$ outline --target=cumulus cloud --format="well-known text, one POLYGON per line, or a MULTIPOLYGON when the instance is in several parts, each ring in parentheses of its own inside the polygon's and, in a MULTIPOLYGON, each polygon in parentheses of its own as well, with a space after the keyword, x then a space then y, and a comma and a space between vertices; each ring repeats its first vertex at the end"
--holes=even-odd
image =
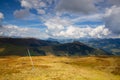
POLYGON ((45 16, 48 12, 48 15, 51 10, 54 10, 52 9, 55 4, 56 0, 19 0, 22 8, 23 9, 17 10, 14 12, 14 16, 21 19, 21 18, 22 16, 23 18, 22 19, 24 19, 24 17, 25 17, 28 16, 26 17, 36 15, 35 17, 38 16, 36 17, 40 17, 41 20, 41 16, 42 18, 44 14, 45 16), (33 12, 31 11, 33 10, 37 12, 37 14, 36 14, 33 12), (16 14, 20 14, 20 16, 18 15, 16 14), (29 15, 26 15, 27 14, 29 15))
POLYGON ((14 11, 14 16, 19 19, 21 19, 30 20, 31 17, 31 20, 34 19, 33 17, 36 17, 35 14, 34 14, 29 10, 33 9, 36 10, 38 14, 45 14, 46 13, 44 8, 48 7, 47 6, 46 3, 41 0, 20 0, 21 6, 22 7, 24 8, 19 10, 14 11), (28 18, 29 19, 27 19, 27 18, 28 18))
POLYGON ((51 30, 55 30, 55 31, 64 29, 66 27, 70 25, 72 23, 68 20, 63 18, 61 18, 58 16, 51 18, 47 20, 46 20, 45 24, 47 27, 47 29, 51 30))
MULTIPOLYGON (((21 6, 27 9, 33 9, 36 10, 38 14, 45 14, 46 12, 45 8, 48 8, 48 4, 47 3, 48 2, 47 0, 44 1, 43 0, 21 0, 21 6), (47 1, 47 2, 46 1, 47 1)), ((49 1, 50 2, 50 1, 49 1)))
POLYGON ((3 12, 2 14, 0 11, 0 20, 4 18, 3 12))
MULTIPOLYGON (((32 8, 32 5, 31 2, 29 2, 29 0, 21 0, 21 5, 22 7, 26 7, 26 8, 32 8)), ((31 1, 31 0, 30 0, 31 1)))
POLYGON ((36 10, 38 14, 45 14, 45 13, 44 9, 41 8, 46 7, 46 3, 42 1, 38 0, 21 0, 21 6, 28 9, 35 9, 36 10))
MULTIPOLYGON (((111 37, 111 32, 103 25, 99 26, 95 28, 93 28, 90 26, 84 27, 84 28, 73 26, 72 25, 67 27, 63 29, 61 28, 57 28, 60 30, 56 31, 54 30, 58 30, 56 28, 52 30, 52 34, 51 35, 51 31, 48 29, 47 28, 48 32, 46 32, 38 28, 27 28, 27 27, 25 28, 14 25, 2 25, 4 26, 0 28, 0 36, 15 37, 24 37, 22 38, 27 37, 31 37, 43 39, 46 39, 50 37, 57 38, 82 38, 80 37, 84 38, 82 37, 97 38, 101 38, 112 37, 113 36, 115 39, 115 37, 119 37, 118 36, 112 35, 111 37)), ((120 37, 120 34, 119 36, 120 37)))
POLYGON ((45 33, 40 30, 42 29, 34 28, 25 28, 14 25, 2 25, 4 26, 0 28, 0 36, 13 37, 24 37, 22 38, 27 37, 32 37, 37 38, 44 39, 48 38, 48 35, 45 33))
POLYGON ((37 15, 30 13, 31 12, 27 9, 22 9, 14 11, 14 16, 19 19, 28 20, 33 20, 37 19, 37 15))
POLYGON ((113 7, 106 9, 105 17, 104 18, 105 22, 105 26, 114 33, 116 34, 120 34, 120 17, 119 19, 120 15, 120 7, 115 6, 111 6, 113 7))
POLYGON ((33 8, 38 9, 42 7, 46 7, 46 3, 41 0, 21 0, 21 6, 27 8, 33 8))
POLYGON ((46 32, 50 37, 57 38, 79 38, 83 37, 98 38, 103 38, 108 37, 111 33, 107 28, 106 29, 104 25, 98 26, 95 28, 88 25, 85 26, 87 27, 81 27, 83 28, 76 26, 74 26, 71 21, 63 19, 59 17, 54 17, 54 18, 47 20, 45 24, 47 27, 46 32))
POLYGON ((5 35, 7 34, 11 36, 11 35, 15 35, 15 33, 19 36, 21 35, 26 36, 34 36, 39 37, 41 38, 47 36, 48 37, 52 37, 57 38, 61 37, 66 38, 77 38, 86 37, 97 38, 120 37, 120 22, 119 18, 120 10, 120 0, 81 0, 59 0, 57 5, 55 6, 53 5, 55 0, 20 0, 22 8, 23 9, 17 10, 13 13, 16 18, 25 19, 27 20, 36 17, 31 11, 31 10, 35 10, 37 13, 38 14, 37 17, 41 15, 42 18, 41 19, 46 27, 47 28, 43 31, 42 32, 35 28, 27 28, 27 31, 26 28, 22 28, 12 25, 11 26, 11 28, 9 28, 10 25, 5 27, 1 28, 0 34, 5 35), (89 21, 94 21, 92 22, 100 21, 104 21, 103 24, 105 21, 105 26, 103 25, 95 27, 92 27, 89 25, 85 27, 75 26, 74 24, 78 22, 86 22, 89 21), (77 18, 71 18, 71 17, 66 19, 65 16, 63 19, 63 15, 61 18, 62 13, 64 13, 65 12, 69 12, 66 14, 73 15, 71 14, 78 16, 77 18), (57 11, 53 14, 49 13, 52 7, 52 10, 54 6, 55 7, 53 11, 57 11), (88 14, 89 13, 93 13, 97 11, 100 11, 99 13, 92 14, 88 14), (45 16, 48 11, 49 15, 47 13, 47 18, 43 16, 45 13, 45 16), (43 34, 42 37, 39 36, 39 34, 43 34), (24 31, 20 31, 20 29, 26 30, 24 31), (55 14, 58 12, 60 15, 55 14), (103 4, 99 4, 100 1, 100 3, 104 3, 103 4), (77 13, 77 15, 75 14, 72 13, 77 13), (18 35, 16 32, 19 32, 18 35), (51 15, 52 17, 48 16, 51 15), (32 30, 35 30, 35 33, 34 31, 32 30), (105 3, 102 2, 107 2, 105 3), (51 5, 53 6, 48 6, 51 5), (84 14, 79 14, 82 13, 84 14), (105 10, 105 14, 104 12, 105 10), (87 12, 87 15, 86 14, 87 12), (12 27, 13 26, 15 27, 12 27), (32 32, 33 31, 33 34, 32 32))
POLYGON ((17 10, 14 12, 14 16, 17 18, 23 18, 29 16, 30 14, 29 10, 25 9, 20 9, 22 10, 17 10))
POLYGON ((46 13, 45 10, 41 9, 37 9, 37 13, 40 14, 45 14, 46 13))
POLYGON ((66 28, 67 29, 59 32, 60 33, 55 33, 54 37, 55 36, 58 37, 71 38, 79 38, 83 37, 84 39, 84 37, 95 38, 103 38, 107 37, 110 33, 110 31, 106 28, 103 26, 99 26, 95 28, 90 27, 90 26, 83 28, 72 26, 70 26, 66 28))
POLYGON ((87 13, 96 12, 97 10, 96 6, 95 5, 95 1, 93 0, 60 0, 57 7, 56 8, 57 11, 62 11, 66 12, 66 11, 70 12, 74 12, 81 13, 79 12, 83 13, 87 13))
POLYGON ((0 12, 0 27, 2 27, 2 19, 4 19, 4 14, 0 12))

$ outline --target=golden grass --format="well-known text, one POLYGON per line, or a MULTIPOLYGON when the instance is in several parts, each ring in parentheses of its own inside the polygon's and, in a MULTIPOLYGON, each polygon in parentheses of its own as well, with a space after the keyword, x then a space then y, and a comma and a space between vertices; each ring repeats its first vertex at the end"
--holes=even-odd
POLYGON ((5 49, 6 48, 0 48, 0 52, 3 52, 5 49))
POLYGON ((9 57, 0 57, 0 80, 120 80, 120 58, 118 57, 64 57, 46 56, 36 56, 32 57, 32 58, 34 62, 34 67, 36 68, 32 68, 29 58, 30 57, 22 57, 13 56, 9 57))

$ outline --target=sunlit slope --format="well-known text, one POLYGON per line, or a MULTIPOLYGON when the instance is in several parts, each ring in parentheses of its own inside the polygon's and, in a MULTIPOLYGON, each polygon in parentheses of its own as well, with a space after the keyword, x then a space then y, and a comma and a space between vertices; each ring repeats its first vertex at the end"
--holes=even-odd
POLYGON ((18 57, 12 56, 10 57, 6 57, 0 58, 0 71, 1 75, 0 76, 0 80, 120 80, 120 58, 118 57, 60 57, 48 56, 36 57, 32 57, 34 64, 34 69, 31 65, 31 63, 29 57, 18 57))

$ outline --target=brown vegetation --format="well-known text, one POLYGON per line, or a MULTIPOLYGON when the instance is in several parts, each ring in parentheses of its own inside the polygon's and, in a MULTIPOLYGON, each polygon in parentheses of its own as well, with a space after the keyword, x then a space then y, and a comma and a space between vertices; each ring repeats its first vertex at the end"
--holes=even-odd
POLYGON ((9 57, 5 56, 7 57, 0 57, 0 80, 120 80, 120 57, 64 57, 46 56, 36 56, 32 57, 32 58, 34 62, 34 68, 32 67, 30 62, 29 57, 23 57, 13 56, 9 57))

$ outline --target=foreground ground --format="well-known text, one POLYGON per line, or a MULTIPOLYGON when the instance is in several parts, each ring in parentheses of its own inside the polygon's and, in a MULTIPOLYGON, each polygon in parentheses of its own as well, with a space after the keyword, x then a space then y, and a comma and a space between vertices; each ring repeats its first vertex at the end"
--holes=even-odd
POLYGON ((63 57, 45 56, 39 56, 32 57, 34 63, 34 67, 31 66, 31 63, 29 57, 24 57, 10 56, 8 57, 0 57, 0 80, 120 80, 120 57, 63 57))

